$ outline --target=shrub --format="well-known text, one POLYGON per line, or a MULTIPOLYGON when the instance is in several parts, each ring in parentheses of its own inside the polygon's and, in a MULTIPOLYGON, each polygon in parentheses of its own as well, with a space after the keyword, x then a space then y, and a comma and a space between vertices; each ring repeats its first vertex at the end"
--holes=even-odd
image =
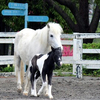
POLYGON ((56 69, 53 71, 60 72, 72 72, 72 64, 63 64, 62 66, 58 68, 57 66, 56 69))
POLYGON ((8 66, 4 68, 2 67, 0 72, 14 72, 14 67, 12 67, 8 66))

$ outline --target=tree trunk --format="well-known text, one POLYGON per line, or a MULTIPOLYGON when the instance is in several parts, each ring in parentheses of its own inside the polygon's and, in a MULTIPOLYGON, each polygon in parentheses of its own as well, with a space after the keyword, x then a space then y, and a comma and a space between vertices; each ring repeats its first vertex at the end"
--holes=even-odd
MULTIPOLYGON (((88 0, 79 0, 79 12, 81 17, 84 22, 84 27, 85 31, 83 32, 83 30, 82 32, 80 28, 79 32, 81 33, 88 33, 89 27, 89 9, 88 0)), ((83 43, 92 43, 93 41, 93 39, 85 39, 84 38, 83 43)))
POLYGON ((88 6, 88 0, 79 0, 79 12, 81 17, 84 22, 84 24, 85 32, 82 32, 81 29, 78 31, 83 33, 88 32, 89 24, 89 15, 88 17, 89 13, 88 14, 89 10, 89 6, 88 8, 89 4, 88 6))

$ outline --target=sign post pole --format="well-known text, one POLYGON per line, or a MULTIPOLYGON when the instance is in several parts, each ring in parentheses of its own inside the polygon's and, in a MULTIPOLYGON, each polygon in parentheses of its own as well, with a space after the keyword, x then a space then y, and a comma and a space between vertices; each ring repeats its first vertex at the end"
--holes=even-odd
POLYGON ((28 10, 28 4, 26 2, 25 7, 26 8, 25 15, 25 26, 23 27, 27 28, 27 22, 28 10))

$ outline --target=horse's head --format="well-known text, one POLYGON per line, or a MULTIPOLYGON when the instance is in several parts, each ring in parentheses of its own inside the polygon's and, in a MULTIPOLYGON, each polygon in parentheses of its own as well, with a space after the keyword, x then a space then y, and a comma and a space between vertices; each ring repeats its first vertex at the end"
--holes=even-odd
POLYGON ((47 24, 47 27, 49 31, 48 30, 49 36, 48 34, 49 38, 48 36, 49 40, 50 47, 51 45, 54 49, 55 48, 61 47, 62 50, 62 47, 61 40, 60 36, 63 31, 62 27, 58 24, 56 23, 51 23, 51 22, 47 24))
POLYGON ((62 64, 62 56, 61 47, 59 47, 55 49, 52 47, 51 47, 53 52, 53 56, 54 62, 58 65, 56 66, 61 66, 62 64))

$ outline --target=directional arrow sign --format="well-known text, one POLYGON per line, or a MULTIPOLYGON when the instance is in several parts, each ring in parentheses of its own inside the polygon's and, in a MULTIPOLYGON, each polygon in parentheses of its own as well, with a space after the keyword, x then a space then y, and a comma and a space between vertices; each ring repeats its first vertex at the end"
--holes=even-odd
POLYGON ((30 22, 47 22, 49 20, 48 16, 27 16, 27 21, 30 22))
POLYGON ((24 16, 25 15, 25 11, 23 10, 14 10, 4 9, 6 10, 2 10, 2 15, 11 16, 24 16))
POLYGON ((28 4, 26 2, 25 4, 21 3, 12 3, 11 1, 8 5, 9 8, 20 9, 28 9, 28 4))

